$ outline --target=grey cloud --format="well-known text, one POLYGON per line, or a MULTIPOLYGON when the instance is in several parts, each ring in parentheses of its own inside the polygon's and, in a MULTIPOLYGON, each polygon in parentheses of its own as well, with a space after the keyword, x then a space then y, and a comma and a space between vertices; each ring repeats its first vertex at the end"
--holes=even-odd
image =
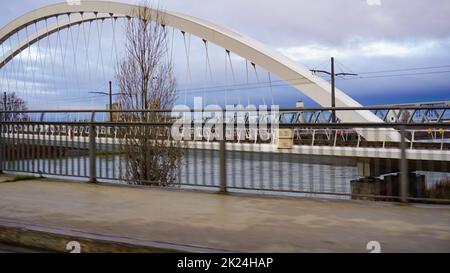
MULTIPOLYGON (((446 0, 425 1, 421 0, 381 0, 381 5, 377 6, 368 5, 366 0, 239 0, 191 0, 187 1, 173 0, 160 0, 160 5, 166 9, 185 13, 212 21, 218 24, 226 26, 265 42, 275 47, 296 45, 311 41, 331 44, 344 43, 349 39, 357 38, 398 40, 402 39, 450 37, 450 21, 448 17, 450 13, 450 1, 446 0)), ((0 24, 4 25, 19 14, 44 5, 59 2, 59 0, 26 0, 2 3, 0 24)), ((139 3, 139 0, 126 0, 123 2, 139 3)))
MULTIPOLYGON (((408 67, 415 67, 446 64, 449 60, 450 22, 448 18, 450 11, 450 0, 381 0, 381 6, 369 6, 365 0, 212 0, 160 0, 161 6, 171 11, 176 11, 205 19, 232 29, 257 39, 273 48, 286 49, 314 45, 322 46, 326 49, 335 49, 340 52, 350 52, 352 56, 338 58, 356 72, 408 67), (403 58, 394 58, 390 56, 367 57, 355 50, 360 43, 385 41, 412 47, 430 41, 438 41, 431 54, 425 53, 403 58)), ((446 90, 449 85, 448 78, 444 75, 409 78, 376 79, 369 81, 357 81, 339 82, 338 85, 354 97, 372 96, 376 97, 378 93, 389 88, 404 92, 421 92, 425 88, 433 88, 437 90, 446 90)), ((36 8, 63 0, 26 0, 14 1, 0 0, 2 5, 0 12, 0 26, 5 25, 19 15, 36 8)), ((202 86, 204 81, 203 51, 198 47, 196 52, 194 48, 191 55, 199 55, 197 65, 193 65, 193 74, 197 80, 196 86, 202 86)), ((212 56, 220 63, 213 73, 223 76, 223 50, 212 56)), ((298 60, 312 66, 328 61, 327 57, 312 60, 308 64, 308 59, 299 54, 298 60)), ((177 68, 184 73, 183 62, 177 68)), ((139 3, 139 0, 127 0, 124 2, 139 3)), ((180 60, 184 50, 180 50, 180 60)), ((185 77, 180 77, 182 83, 185 77)), ((309 50, 306 54, 312 55, 309 50)))
POLYGON ((450 21, 448 17, 450 13, 450 1, 444 0, 423 1, 419 0, 381 0, 381 6, 369 6, 365 0, 314 0, 264 0, 230 0, 226 1, 214 0, 197 0, 185 1, 167 0, 162 2, 168 9, 176 10, 204 18, 229 27, 275 46, 288 46, 311 41, 327 43, 343 43, 352 38, 359 37, 370 39, 391 39, 436 38, 450 37, 450 21))

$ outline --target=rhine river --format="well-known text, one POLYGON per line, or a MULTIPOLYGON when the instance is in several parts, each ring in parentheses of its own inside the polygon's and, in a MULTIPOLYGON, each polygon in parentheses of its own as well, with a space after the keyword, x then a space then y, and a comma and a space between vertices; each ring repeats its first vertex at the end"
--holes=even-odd
MULTIPOLYGON (((296 155, 242 152, 238 153, 227 152, 227 186, 238 191, 249 189, 263 190, 265 192, 326 192, 347 194, 351 193, 350 181, 359 178, 357 171, 356 163, 350 159, 340 159, 324 162, 319 158, 315 158, 296 155)), ((181 165, 177 171, 177 179, 176 184, 182 187, 190 186, 199 187, 216 187, 220 185, 219 155, 217 151, 197 150, 192 150, 184 156, 181 165)), ((57 158, 41 160, 25 160, 10 162, 6 162, 7 166, 6 170, 26 170, 37 173, 59 177, 89 177, 89 159, 85 156, 80 157, 57 158)), ((97 176, 100 181, 125 184, 124 179, 126 171, 126 162, 123 156, 117 155, 97 156, 97 176)), ((450 173, 443 173, 421 172, 425 176, 427 186, 441 180, 450 178, 450 173)))

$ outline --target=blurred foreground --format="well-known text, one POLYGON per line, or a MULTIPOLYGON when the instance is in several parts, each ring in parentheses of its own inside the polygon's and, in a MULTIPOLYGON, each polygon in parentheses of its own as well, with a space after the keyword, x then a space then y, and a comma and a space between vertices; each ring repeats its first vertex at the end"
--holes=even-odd
MULTIPOLYGON (((382 252, 450 252, 450 207, 433 205, 404 205, 393 203, 380 203, 365 201, 348 201, 269 197, 239 194, 216 194, 192 191, 79 183, 44 179, 4 182, 9 178, 3 175, 0 179, 0 221, 8 221, 45 229, 102 235, 112 238, 130 238, 137 242, 156 242, 169 245, 174 252, 178 249, 199 252, 210 251, 263 252, 370 252, 365 248, 370 241, 380 242, 382 252)), ((67 251, 62 244, 60 251, 67 251)))

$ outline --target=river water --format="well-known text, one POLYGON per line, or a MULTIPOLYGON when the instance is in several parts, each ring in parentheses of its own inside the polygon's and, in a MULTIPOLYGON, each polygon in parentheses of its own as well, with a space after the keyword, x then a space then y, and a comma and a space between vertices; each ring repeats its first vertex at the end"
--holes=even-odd
MULTIPOLYGON (((238 190, 253 189, 269 191, 322 192, 345 194, 351 193, 350 181, 359 178, 355 162, 350 159, 336 159, 332 161, 322 162, 320 158, 315 158, 296 155, 240 152, 239 153, 227 152, 227 186, 238 190)), ((192 150, 184 156, 177 174, 177 183, 183 186, 209 186, 218 187, 220 183, 219 155, 217 151, 197 150, 192 150)), ((70 176, 81 177, 89 177, 89 160, 86 156, 77 157, 61 158, 42 160, 25 160, 10 162, 6 162, 5 170, 40 173, 62 177, 70 176)), ((100 180, 116 183, 124 183, 123 178, 125 174, 126 163, 124 157, 119 155, 97 156, 97 175, 100 180)), ((450 173, 422 172, 417 172, 426 176, 427 187, 438 181, 450 178, 450 173)))

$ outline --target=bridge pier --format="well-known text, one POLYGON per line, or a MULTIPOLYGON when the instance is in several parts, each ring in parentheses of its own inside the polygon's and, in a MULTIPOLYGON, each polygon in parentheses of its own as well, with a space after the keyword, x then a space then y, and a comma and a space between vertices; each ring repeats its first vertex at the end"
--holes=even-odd
POLYGON ((354 199, 375 200, 396 201, 408 202, 408 197, 419 198, 426 198, 426 191, 425 176, 412 173, 408 173, 406 177, 407 189, 406 196, 402 196, 401 174, 396 173, 384 176, 385 177, 365 177, 351 181, 351 193, 356 195, 351 198, 354 199), (366 197, 362 195, 375 195, 380 197, 366 197))
POLYGON ((356 199, 369 199, 374 200, 383 199, 387 201, 397 201, 408 202, 408 197, 421 198, 425 198, 426 189, 425 176, 414 173, 421 170, 417 166, 423 166, 422 162, 402 159, 377 159, 362 159, 357 162, 357 172, 360 178, 355 180, 350 181, 351 185, 351 192, 356 195, 351 198, 356 199), (380 198, 369 198, 357 195, 380 195, 380 198), (397 198, 382 198, 382 196, 391 196, 397 198))
POLYGON ((370 164, 370 160, 360 160, 362 161, 358 161, 357 164, 358 176, 365 177, 371 177, 374 172, 373 169, 371 172, 371 167, 373 164, 372 165, 370 164))

